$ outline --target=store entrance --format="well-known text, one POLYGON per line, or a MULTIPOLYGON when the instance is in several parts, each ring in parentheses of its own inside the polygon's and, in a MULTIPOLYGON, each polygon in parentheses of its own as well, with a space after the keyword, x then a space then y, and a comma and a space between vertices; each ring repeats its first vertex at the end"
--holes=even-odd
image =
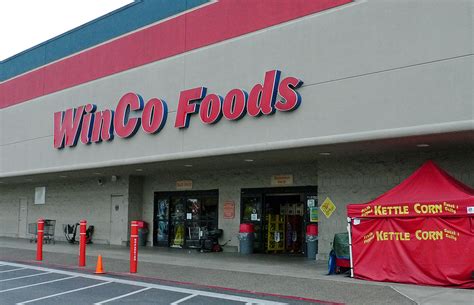
POLYGON ((182 248, 196 248, 200 247, 200 241, 201 237, 205 236, 207 231, 218 229, 218 190, 212 190, 208 191, 170 192, 157 192, 154 196, 154 221, 153 246, 160 246, 182 248))
POLYGON ((317 223, 317 186, 309 186, 307 187, 271 188, 257 189, 242 189, 241 196, 241 223, 253 223, 255 228, 255 234, 254 251, 262 253, 274 253, 303 254, 306 248, 305 235, 305 229, 307 224, 312 223, 317 223))

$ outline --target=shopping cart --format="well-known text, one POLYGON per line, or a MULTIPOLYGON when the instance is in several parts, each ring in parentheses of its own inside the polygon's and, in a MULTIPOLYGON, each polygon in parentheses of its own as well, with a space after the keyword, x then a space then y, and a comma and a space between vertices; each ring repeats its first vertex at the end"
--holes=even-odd
POLYGON ((28 226, 28 233, 30 236, 30 242, 31 244, 34 240, 36 243, 37 239, 37 223, 29 223, 28 226))
POLYGON ((55 244, 55 240, 54 236, 55 230, 56 220, 45 220, 44 235, 44 243, 51 243, 55 244))
MULTIPOLYGON (((44 221, 44 226, 43 243, 51 243, 55 244, 55 241, 54 237, 56 220, 45 219, 47 220, 44 221)), ((34 241, 36 244, 37 240, 37 223, 31 223, 29 224, 28 225, 28 233, 30 236, 30 243, 34 241)))

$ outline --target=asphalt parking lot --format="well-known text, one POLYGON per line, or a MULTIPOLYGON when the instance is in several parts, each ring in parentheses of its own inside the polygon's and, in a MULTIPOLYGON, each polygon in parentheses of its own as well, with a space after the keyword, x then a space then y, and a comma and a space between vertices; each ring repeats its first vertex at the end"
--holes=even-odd
POLYGON ((4 305, 11 304, 105 304, 160 304, 173 305, 177 304, 188 305, 220 305, 224 304, 269 305, 338 304, 329 302, 310 300, 291 299, 291 297, 265 296, 255 295, 215 288, 203 289, 194 289, 184 285, 164 285, 156 282, 138 281, 122 276, 96 275, 30 265, 13 263, 0 261, 0 304, 4 305))

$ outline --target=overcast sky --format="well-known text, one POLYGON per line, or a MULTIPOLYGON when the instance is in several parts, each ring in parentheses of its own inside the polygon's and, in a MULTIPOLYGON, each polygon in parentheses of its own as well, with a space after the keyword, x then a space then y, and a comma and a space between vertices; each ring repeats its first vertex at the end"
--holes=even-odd
POLYGON ((1 39, 0 48, 0 61, 74 28, 105 14, 134 1, 132 0, 0 0, 0 35, 1 39))

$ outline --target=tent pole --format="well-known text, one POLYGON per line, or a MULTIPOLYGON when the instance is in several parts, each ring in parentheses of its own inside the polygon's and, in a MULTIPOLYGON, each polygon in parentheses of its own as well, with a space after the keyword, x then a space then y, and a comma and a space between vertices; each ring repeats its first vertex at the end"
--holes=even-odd
POLYGON ((347 228, 349 240, 349 244, 350 260, 350 274, 352 279, 354 276, 353 265, 352 248, 352 241, 351 226, 351 222, 352 222, 350 217, 347 217, 347 228))

